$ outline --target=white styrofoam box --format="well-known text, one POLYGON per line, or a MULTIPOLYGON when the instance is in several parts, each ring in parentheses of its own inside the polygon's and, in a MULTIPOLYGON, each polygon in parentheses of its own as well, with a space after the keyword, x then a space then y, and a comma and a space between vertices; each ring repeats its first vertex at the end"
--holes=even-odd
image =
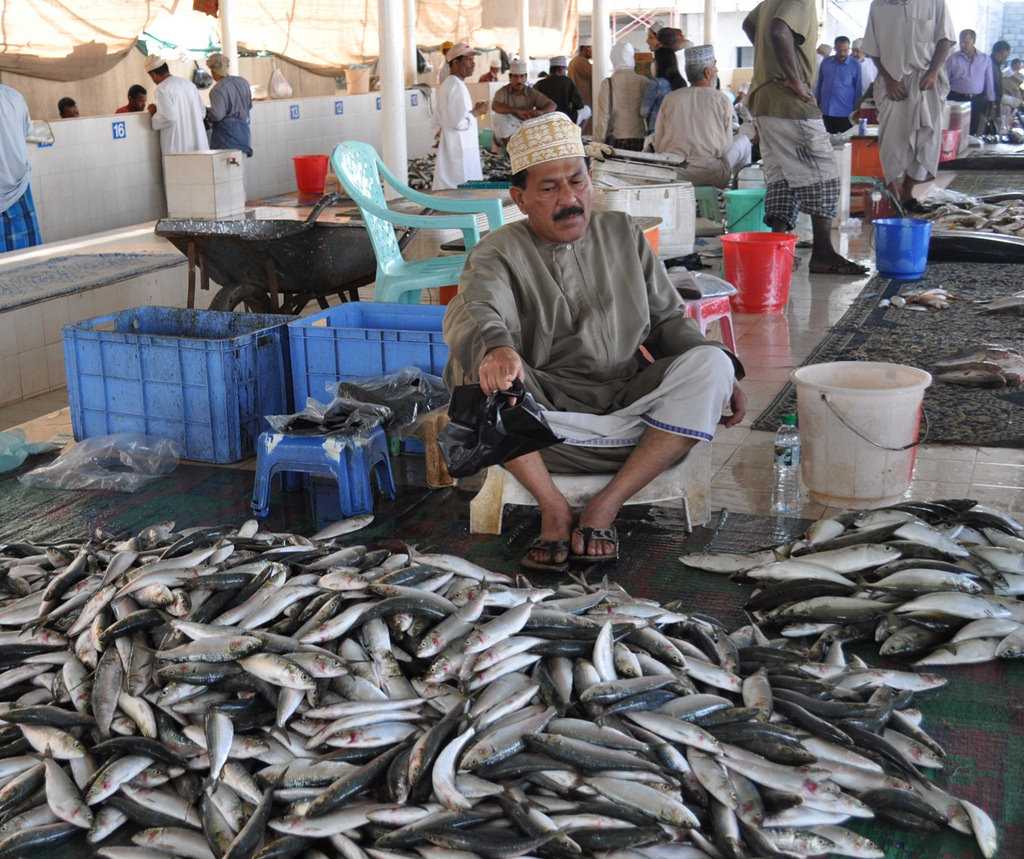
POLYGON ((693 185, 689 181, 657 184, 639 184, 624 188, 599 190, 595 202, 598 209, 609 211, 622 211, 634 216, 661 217, 659 254, 663 257, 685 256, 693 252, 696 236, 696 203, 693 185))
POLYGON ((234 150, 203 150, 195 152, 164 155, 163 162, 166 196, 169 215, 176 218, 185 217, 218 218, 241 214, 244 208, 244 157, 241 152, 234 150), (232 186, 236 189, 235 193, 223 195, 218 199, 214 188, 219 184, 232 186), (182 188, 188 194, 175 192, 175 188, 182 188))

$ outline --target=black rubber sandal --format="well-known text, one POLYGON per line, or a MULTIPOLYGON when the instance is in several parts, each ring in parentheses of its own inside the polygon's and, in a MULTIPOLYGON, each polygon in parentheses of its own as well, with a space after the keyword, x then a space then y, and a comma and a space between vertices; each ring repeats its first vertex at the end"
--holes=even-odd
POLYGON ((612 563, 619 560, 619 538, 615 527, 605 529, 580 526, 573 530, 573 535, 580 534, 583 544, 583 550, 582 554, 571 553, 570 560, 577 563, 586 564, 595 564, 612 563), (594 555, 588 554, 590 546, 595 542, 608 542, 613 544, 615 548, 613 554, 603 555, 594 555))
POLYGON ((532 571, 556 573, 566 573, 569 568, 569 558, 571 547, 569 541, 559 540, 544 540, 538 537, 532 543, 520 562, 520 566, 524 569, 532 571), (551 563, 546 563, 530 559, 530 553, 538 550, 546 552, 551 563), (565 559, 559 563, 554 560, 557 556, 565 554, 565 559))

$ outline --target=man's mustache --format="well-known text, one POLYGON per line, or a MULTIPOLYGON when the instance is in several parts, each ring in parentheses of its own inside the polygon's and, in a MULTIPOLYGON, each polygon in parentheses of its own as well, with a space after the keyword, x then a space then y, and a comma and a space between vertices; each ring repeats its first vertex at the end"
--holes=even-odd
POLYGON ((571 206, 558 211, 553 217, 555 222, 578 215, 583 216, 585 213, 583 208, 578 206, 571 206))

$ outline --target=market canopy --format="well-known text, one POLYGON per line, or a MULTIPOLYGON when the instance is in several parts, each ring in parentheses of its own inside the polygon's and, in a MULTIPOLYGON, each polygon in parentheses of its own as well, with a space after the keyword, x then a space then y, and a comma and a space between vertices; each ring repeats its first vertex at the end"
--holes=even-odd
MULTIPOLYGON (((3 23, 0 70, 54 80, 79 80, 101 74, 117 64, 158 17, 178 11, 188 0, 93 0, 79 5, 62 0, 0 0, 0 19, 3 23)), ((258 0, 234 4, 234 29, 239 45, 250 50, 271 52, 323 75, 336 73, 349 64, 374 60, 379 53, 378 6, 376 0, 258 0)), ((432 46, 447 40, 467 39, 475 45, 502 47, 512 53, 518 49, 518 3, 507 0, 417 0, 417 43, 432 46)), ((530 0, 531 54, 543 57, 571 52, 576 36, 577 0, 530 0)))

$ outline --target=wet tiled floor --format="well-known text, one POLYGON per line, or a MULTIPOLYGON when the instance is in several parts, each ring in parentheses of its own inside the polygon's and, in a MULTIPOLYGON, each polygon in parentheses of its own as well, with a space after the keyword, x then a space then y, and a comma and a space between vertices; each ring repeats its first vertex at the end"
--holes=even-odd
MULTIPOLYGON (((750 431, 749 426, 770 403, 789 377, 843 314, 870 278, 847 278, 807 274, 806 265, 808 251, 801 251, 804 262, 794 274, 786 315, 773 317, 741 315, 734 317, 740 355, 749 373, 743 385, 751 403, 742 426, 720 432, 713 445, 714 473, 712 487, 713 507, 725 507, 738 512, 771 513, 772 451, 773 433, 750 431)), ((906 496, 910 498, 970 497, 1017 512, 1024 510, 1024 450, 940 445, 927 445, 920 447, 913 482, 906 496)), ((871 262, 869 245, 859 233, 846 237, 849 257, 865 263, 871 262)), ((817 517, 833 511, 808 500, 802 512, 805 517, 817 517)))

